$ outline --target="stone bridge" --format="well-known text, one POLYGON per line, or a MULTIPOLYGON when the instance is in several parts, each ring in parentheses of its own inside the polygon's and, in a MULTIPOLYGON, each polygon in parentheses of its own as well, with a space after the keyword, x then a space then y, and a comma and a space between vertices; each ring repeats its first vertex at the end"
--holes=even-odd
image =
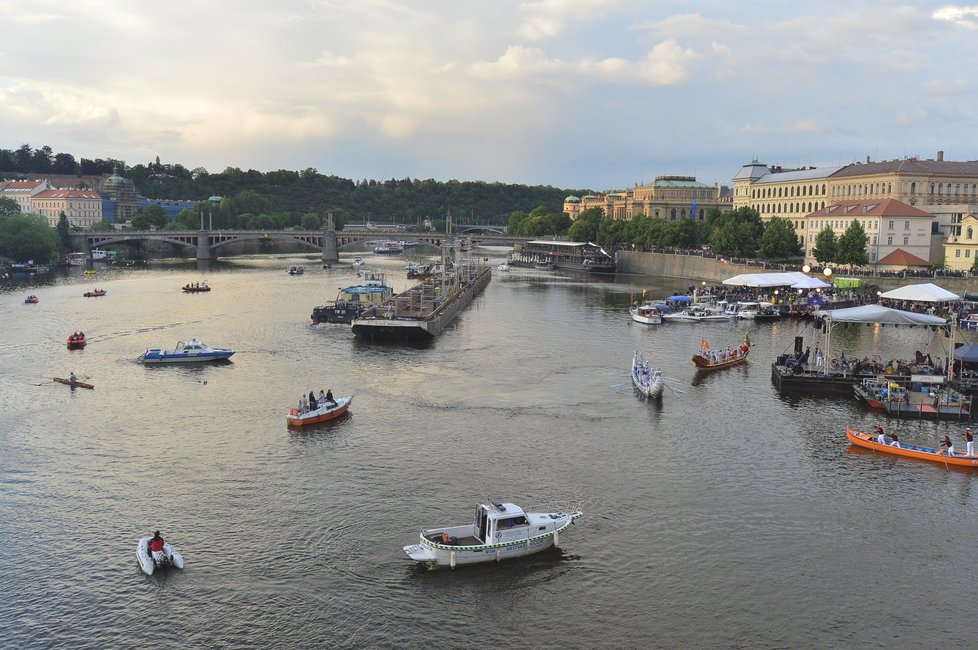
MULTIPOLYGON (((107 247, 114 244, 150 241, 165 243, 184 248, 195 249, 197 260, 211 260, 218 257, 222 248, 237 243, 251 241, 272 241, 296 244, 307 249, 321 251, 324 264, 338 262, 338 251, 345 247, 357 244, 390 240, 414 241, 439 246, 446 238, 445 234, 427 233, 402 233, 390 234, 370 232, 350 233, 322 230, 303 231, 297 230, 276 231, 272 230, 242 230, 192 231, 162 230, 150 231, 120 230, 116 231, 71 233, 71 238, 75 249, 89 252, 93 249, 107 247)), ((465 238, 475 246, 482 244, 503 245, 529 241, 533 239, 529 237, 517 237, 501 234, 474 234, 465 238)))

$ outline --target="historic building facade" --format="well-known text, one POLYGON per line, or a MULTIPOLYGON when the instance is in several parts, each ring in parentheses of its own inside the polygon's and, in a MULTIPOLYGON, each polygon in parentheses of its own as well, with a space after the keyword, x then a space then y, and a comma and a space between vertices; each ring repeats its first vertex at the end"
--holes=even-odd
POLYGON ((70 225, 87 228, 102 220, 102 205, 101 196, 96 192, 91 190, 69 189, 47 189, 34 195, 31 200, 32 212, 46 218, 51 227, 56 227, 60 219, 60 215, 64 213, 70 225))
POLYGON ((853 221, 857 221, 867 234, 867 254, 869 264, 876 266, 878 262, 892 253, 900 250, 931 263, 931 226, 934 215, 894 199, 858 199, 837 201, 806 215, 801 219, 802 229, 800 233, 810 245, 805 248, 805 263, 814 263, 813 250, 817 235, 825 228, 830 228, 838 238, 847 230, 853 221))
POLYGON ((970 270, 978 258, 978 218, 973 214, 967 214, 962 219, 960 225, 960 233, 949 236, 944 245, 944 254, 945 264, 949 269, 958 270, 970 270))
POLYGON ((669 221, 688 219, 705 220, 706 211, 714 207, 728 212, 732 207, 729 189, 716 185, 712 186, 697 182, 694 176, 658 176, 652 184, 638 185, 632 189, 579 197, 570 196, 565 199, 564 210, 573 221, 584 211, 591 208, 600 208, 607 217, 619 220, 628 220, 643 214, 651 217, 669 221))
POLYGON ((7 181, 0 181, 0 196, 11 199, 16 202, 21 212, 27 214, 34 213, 32 206, 32 200, 34 196, 41 192, 53 188, 47 180, 9 180, 7 181))

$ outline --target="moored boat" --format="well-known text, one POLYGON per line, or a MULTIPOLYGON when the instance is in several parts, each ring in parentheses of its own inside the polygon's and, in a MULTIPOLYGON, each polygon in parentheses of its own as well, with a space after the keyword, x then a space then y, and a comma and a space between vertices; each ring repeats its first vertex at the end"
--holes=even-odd
POLYGON ((195 338, 186 341, 179 341, 173 350, 157 349, 149 349, 137 358, 137 361, 147 364, 202 362, 226 360, 236 352, 230 349, 212 348, 195 338))
POLYGON ((106 290, 102 289, 96 289, 88 291, 83 294, 84 297, 101 297, 106 295, 106 290))
POLYGON ((942 463, 946 466, 953 465, 957 466, 978 467, 978 456, 971 456, 956 453, 952 455, 940 449, 907 444, 903 442, 893 442, 881 443, 876 436, 847 427, 846 432, 847 438, 852 444, 875 451, 896 455, 942 463))
POLYGON ((455 526, 422 529, 417 544, 404 546, 403 550, 408 557, 429 567, 446 566, 453 568, 459 565, 483 563, 527 556, 559 545, 559 535, 584 514, 580 511, 570 512, 527 512, 515 504, 491 501, 487 504, 478 504, 473 523, 455 526))
POLYGON ((158 560, 154 560, 149 549, 149 543, 152 538, 147 536, 140 539, 137 544, 136 554, 140 567, 145 574, 152 575, 156 569, 172 566, 178 569, 183 569, 184 565, 184 560, 181 554, 176 551, 169 543, 164 543, 162 552, 158 560))
POLYGON ((728 347, 724 349, 711 349, 707 341, 702 338, 700 350, 692 358, 694 365, 701 370, 712 370, 725 368, 745 363, 752 346, 748 335, 746 333, 742 345, 732 349, 728 347))
POLYGON ((353 397, 352 395, 348 397, 341 397, 332 402, 326 402, 316 408, 303 411, 296 407, 291 408, 287 416, 287 425, 291 427, 298 427, 327 422, 338 419, 347 413, 353 397))
POLYGON ((716 308, 705 308, 696 306, 669 313, 663 314, 663 319, 669 321, 703 322, 716 321, 728 321, 731 316, 722 309, 716 308))
POLYGON ((663 321, 663 313, 659 306, 652 303, 643 303, 634 305, 629 310, 632 320, 644 324, 661 324, 663 321))
POLYGON ((496 266, 497 270, 506 272, 511 270, 510 269, 510 265, 509 264, 504 262, 496 266))
POLYGON ((348 324, 393 296, 393 288, 387 284, 383 273, 366 273, 364 278, 359 284, 340 289, 336 299, 325 304, 314 308, 311 317, 314 325, 321 323, 339 323, 348 324))
POLYGON ((664 389, 664 379, 660 370, 654 368, 636 351, 633 357, 631 369, 631 377, 633 385, 642 393, 647 397, 654 399, 661 397, 664 389))
POLYGON ((67 338, 67 349, 71 350, 84 348, 86 344, 86 338, 83 332, 75 332, 67 338))

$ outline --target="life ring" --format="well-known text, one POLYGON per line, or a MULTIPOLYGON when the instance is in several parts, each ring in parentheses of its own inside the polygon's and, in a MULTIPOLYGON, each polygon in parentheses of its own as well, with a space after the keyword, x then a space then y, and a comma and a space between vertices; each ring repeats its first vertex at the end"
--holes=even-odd
POLYGON ((293 416, 297 416, 299 413, 297 408, 293 407, 292 407, 289 412, 290 415, 293 416))

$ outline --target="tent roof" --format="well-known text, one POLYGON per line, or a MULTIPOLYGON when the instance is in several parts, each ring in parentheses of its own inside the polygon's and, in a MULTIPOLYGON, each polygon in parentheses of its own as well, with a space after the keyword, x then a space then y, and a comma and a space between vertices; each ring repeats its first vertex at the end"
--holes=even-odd
POLYGON ((806 277, 805 279, 791 285, 791 288, 796 289, 801 289, 824 288, 832 286, 832 285, 821 280, 815 277, 806 277))
POLYGON ((680 302, 689 302, 694 301, 692 297, 684 295, 672 295, 663 299, 667 301, 680 302))
POLYGON ((942 302, 960 300, 960 296, 931 283, 922 283, 924 284, 908 285, 881 294, 881 298, 927 302, 942 302))
POLYGON ((978 344, 969 342, 961 345, 956 348, 953 354, 955 359, 966 362, 978 362, 978 344))
POLYGON ((813 279, 802 272, 782 272, 780 273, 765 273, 743 274, 734 276, 723 281, 723 285, 734 286, 765 287, 774 287, 791 286, 797 283, 813 279))
POLYGON ((930 315, 894 309, 877 305, 865 305, 856 307, 820 311, 816 312, 817 316, 829 316, 834 323, 876 323, 902 325, 946 325, 947 321, 942 318, 930 315))

